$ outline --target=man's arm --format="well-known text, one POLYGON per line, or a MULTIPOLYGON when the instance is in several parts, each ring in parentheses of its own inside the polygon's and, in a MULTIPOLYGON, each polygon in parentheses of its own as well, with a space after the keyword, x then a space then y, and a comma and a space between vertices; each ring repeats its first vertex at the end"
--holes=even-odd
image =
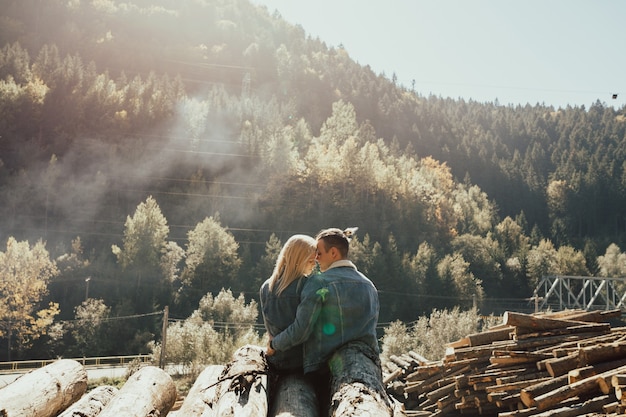
MULTIPOLYGON (((283 331, 272 338, 268 347, 268 354, 271 355, 273 350, 283 351, 300 344, 306 341, 312 332, 313 327, 319 316, 323 302, 322 294, 320 294, 320 286, 315 282, 308 282, 303 289, 301 301, 297 308, 296 315, 294 322, 283 331)), ((316 280, 312 276, 309 280, 316 280)))

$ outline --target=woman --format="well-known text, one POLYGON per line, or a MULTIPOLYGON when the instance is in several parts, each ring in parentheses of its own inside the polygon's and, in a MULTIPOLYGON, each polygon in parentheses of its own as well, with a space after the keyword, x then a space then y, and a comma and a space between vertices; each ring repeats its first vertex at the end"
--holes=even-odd
MULTIPOLYGON (((306 277, 311 274, 315 266, 316 242, 311 236, 297 234, 287 240, 280 252, 272 274, 269 279, 265 281, 260 290, 261 309, 266 330, 271 338, 285 329, 294 321, 298 305, 300 301, 300 295, 306 277)), ((269 364, 275 371, 282 372, 302 371, 303 356, 301 345, 267 357, 269 364)))

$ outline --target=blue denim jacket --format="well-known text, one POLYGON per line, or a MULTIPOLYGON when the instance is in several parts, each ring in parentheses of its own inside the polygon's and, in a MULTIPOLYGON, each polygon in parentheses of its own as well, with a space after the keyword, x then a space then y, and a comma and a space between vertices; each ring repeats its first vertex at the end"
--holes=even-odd
POLYGON ((323 273, 312 276, 307 279, 302 290, 300 303, 297 309, 295 321, 282 332, 274 336, 272 346, 277 352, 286 351, 299 344, 303 344, 303 366, 305 374, 328 366, 327 361, 337 348, 351 341, 360 341, 365 343, 378 355, 379 349, 376 328, 379 312, 379 302, 377 290, 371 281, 356 269, 352 263, 344 260, 335 263, 323 273))
MULTIPOLYGON (((260 302, 262 314, 266 330, 272 337, 275 336, 287 328, 295 319, 297 308, 300 302, 300 297, 306 277, 301 277, 293 282, 279 295, 271 291, 269 287, 269 280, 265 281, 260 289, 260 302)), ((302 372, 303 360, 303 351, 301 345, 297 345, 268 357, 268 362, 276 369, 280 371, 297 371, 302 372)))

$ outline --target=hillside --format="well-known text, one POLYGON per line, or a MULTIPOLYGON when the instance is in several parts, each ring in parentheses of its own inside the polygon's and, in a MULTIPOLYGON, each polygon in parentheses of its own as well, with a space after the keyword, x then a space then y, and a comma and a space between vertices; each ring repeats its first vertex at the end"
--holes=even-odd
POLYGON ((0 22, 0 194, 6 203, 0 208, 0 238, 34 242, 41 239, 61 268, 50 282, 49 300, 60 303, 60 316, 68 320, 86 297, 85 278, 89 277, 88 296, 100 298, 118 314, 149 313, 170 304, 175 315, 185 318, 207 291, 215 294, 223 287, 256 299, 259 284, 268 276, 279 246, 293 233, 314 233, 327 226, 360 227, 352 257, 381 291, 381 323, 397 319, 409 321, 432 309, 477 303, 487 314, 515 306, 526 308, 536 280, 546 274, 588 275, 626 271, 620 257, 625 241, 626 222, 621 209, 626 199, 625 150, 625 113, 598 102, 589 108, 513 107, 426 97, 354 62, 344 48, 328 48, 322 40, 306 38, 304 30, 245 1, 61 1, 3 1, 0 22), (133 252, 131 230, 143 215, 153 219, 138 236, 153 236, 152 246, 133 252), (189 253, 200 248, 207 252, 198 264, 191 263, 189 253))

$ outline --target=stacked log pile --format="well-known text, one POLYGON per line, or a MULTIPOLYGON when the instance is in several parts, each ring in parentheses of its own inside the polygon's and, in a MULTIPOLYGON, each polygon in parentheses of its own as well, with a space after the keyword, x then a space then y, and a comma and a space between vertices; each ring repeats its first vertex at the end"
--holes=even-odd
POLYGON ((468 416, 475 415, 504 417, 551 416, 565 417, 586 415, 609 416, 626 415, 626 399, 622 400, 622 391, 626 395, 626 328, 619 327, 611 328, 609 321, 621 317, 621 310, 587 312, 575 311, 531 315, 509 312, 505 313, 502 324, 484 332, 470 335, 448 345, 445 357, 437 361, 428 360, 413 352, 391 357, 384 365, 385 381, 388 392, 404 404, 409 416, 468 416))

